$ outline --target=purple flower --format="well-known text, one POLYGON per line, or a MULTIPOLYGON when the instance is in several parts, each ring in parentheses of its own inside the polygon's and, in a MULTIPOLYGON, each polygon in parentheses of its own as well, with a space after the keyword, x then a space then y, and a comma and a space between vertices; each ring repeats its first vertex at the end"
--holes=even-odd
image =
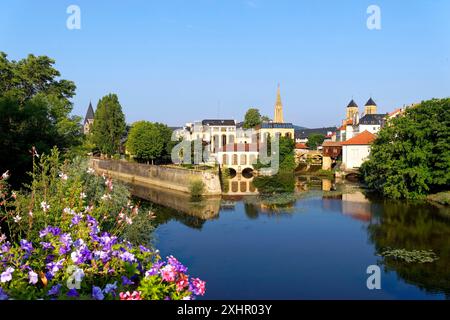
POLYGON ((50 229, 50 234, 51 232, 53 236, 56 236, 60 234, 61 233, 61 229, 57 227, 49 227, 50 229))
POLYGON ((44 250, 53 250, 54 248, 54 246, 49 242, 40 242, 41 245, 44 250))
POLYGON ((11 250, 11 246, 9 242, 4 243, 1 247, 1 251, 2 253, 6 253, 9 252, 10 248, 11 250))
POLYGON ((20 241, 21 249, 27 252, 27 253, 31 253, 31 252, 33 249, 32 243, 27 241, 28 240, 23 239, 21 240, 20 241))
POLYGON ((57 284, 55 285, 49 290, 47 294, 50 295, 59 295, 60 287, 61 289, 61 284, 57 284))
POLYGON ((0 282, 4 283, 9 281, 12 280, 12 273, 14 272, 14 268, 8 267, 2 274, 1 272, 0 278, 0 282))
POLYGON ((122 276, 122 285, 124 286, 128 285, 132 285, 135 283, 129 279, 125 276, 122 276))
POLYGON ((51 262, 46 265, 48 269, 50 274, 53 276, 61 269, 63 265, 64 259, 62 259, 56 262, 51 262))
POLYGON ((49 233, 49 227, 47 227, 45 228, 39 232, 39 237, 43 238, 44 237, 49 233))
POLYGON ((173 266, 177 272, 179 272, 183 273, 187 272, 187 267, 186 267, 178 261, 175 257, 171 256, 170 255, 167 259, 169 264, 173 266))
POLYGON ((161 268, 164 264, 164 262, 156 262, 158 263, 154 263, 152 266, 145 274, 146 277, 155 275, 159 274, 160 267, 161 268))
POLYGON ((33 271, 29 271, 29 283, 34 284, 36 284, 38 281, 38 277, 37 273, 36 273, 33 271))
POLYGON ((121 254, 120 255, 120 259, 126 262, 132 262, 136 261, 136 260, 135 256, 127 251, 126 251, 121 254))
POLYGON ((83 214, 76 214, 71 220, 71 224, 74 225, 78 225, 80 221, 81 221, 83 216, 81 215, 83 214))
POLYGON ((114 293, 114 292, 117 288, 117 282, 112 283, 114 284, 107 284, 105 287, 104 292, 105 294, 114 293))
POLYGON ((94 286, 92 288, 92 295, 93 299, 98 300, 103 300, 104 298, 104 296, 102 292, 101 288, 94 286))
POLYGON ((143 253, 146 252, 150 252, 150 250, 144 246, 142 245, 139 246, 139 247, 142 253, 143 251, 143 253))
POLYGON ((76 289, 71 289, 67 292, 67 296, 70 297, 79 297, 79 294, 76 289))
POLYGON ((8 296, 4 290, 0 287, 0 301, 5 300, 9 299, 8 298, 8 296))

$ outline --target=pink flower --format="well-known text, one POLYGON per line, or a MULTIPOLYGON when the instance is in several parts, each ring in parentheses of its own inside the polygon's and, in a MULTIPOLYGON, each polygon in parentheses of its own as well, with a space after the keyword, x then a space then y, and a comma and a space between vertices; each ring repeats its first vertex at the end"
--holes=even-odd
POLYGON ((119 294, 120 300, 142 300, 141 293, 141 291, 134 291, 134 292, 130 294, 130 293, 128 290, 126 293, 122 292, 119 294))
POLYGON ((188 276, 184 274, 180 274, 178 279, 176 283, 176 289, 177 291, 181 291, 189 284, 188 280, 188 276))
POLYGON ((174 282, 176 276, 175 267, 171 265, 166 265, 166 266, 160 269, 160 274, 164 281, 170 282, 174 282))
POLYGON ((197 295, 204 295, 205 291, 205 281, 203 281, 198 278, 193 278, 191 282, 189 290, 194 294, 197 295))

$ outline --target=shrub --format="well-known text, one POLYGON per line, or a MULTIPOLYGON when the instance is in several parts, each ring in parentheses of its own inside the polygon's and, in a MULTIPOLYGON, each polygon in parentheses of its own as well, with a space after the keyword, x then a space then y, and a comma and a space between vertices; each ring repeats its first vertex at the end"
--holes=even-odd
POLYGON ((189 189, 191 195, 191 199, 195 201, 195 200, 199 200, 203 194, 204 193, 205 185, 203 181, 199 179, 194 179, 190 182, 189 189))

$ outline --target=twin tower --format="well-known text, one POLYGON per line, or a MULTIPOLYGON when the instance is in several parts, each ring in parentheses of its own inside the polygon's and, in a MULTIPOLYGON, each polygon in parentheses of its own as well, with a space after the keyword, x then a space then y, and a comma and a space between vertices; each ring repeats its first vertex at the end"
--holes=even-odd
MULTIPOLYGON (((353 119, 358 116, 359 116, 359 108, 357 104, 355 103, 353 99, 352 99, 348 105, 346 109, 346 120, 353 119)), ((370 98, 365 105, 364 115, 372 114, 376 114, 377 112, 377 106, 375 102, 374 102, 372 98, 370 98)))

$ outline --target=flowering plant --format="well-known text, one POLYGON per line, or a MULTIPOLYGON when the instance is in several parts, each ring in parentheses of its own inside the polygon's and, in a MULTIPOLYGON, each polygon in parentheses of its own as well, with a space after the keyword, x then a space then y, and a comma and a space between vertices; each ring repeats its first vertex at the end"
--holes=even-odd
POLYGON ((48 226, 39 232, 40 242, 33 242, 23 239, 18 244, 11 244, 3 234, 0 238, 0 299, 81 299, 108 300, 177 299, 192 299, 205 293, 205 282, 197 278, 190 277, 187 273, 187 268, 171 255, 165 260, 161 260, 158 251, 149 249, 143 246, 134 246, 130 243, 106 232, 101 232, 97 220, 85 212, 69 232, 65 232, 58 227, 48 226))

